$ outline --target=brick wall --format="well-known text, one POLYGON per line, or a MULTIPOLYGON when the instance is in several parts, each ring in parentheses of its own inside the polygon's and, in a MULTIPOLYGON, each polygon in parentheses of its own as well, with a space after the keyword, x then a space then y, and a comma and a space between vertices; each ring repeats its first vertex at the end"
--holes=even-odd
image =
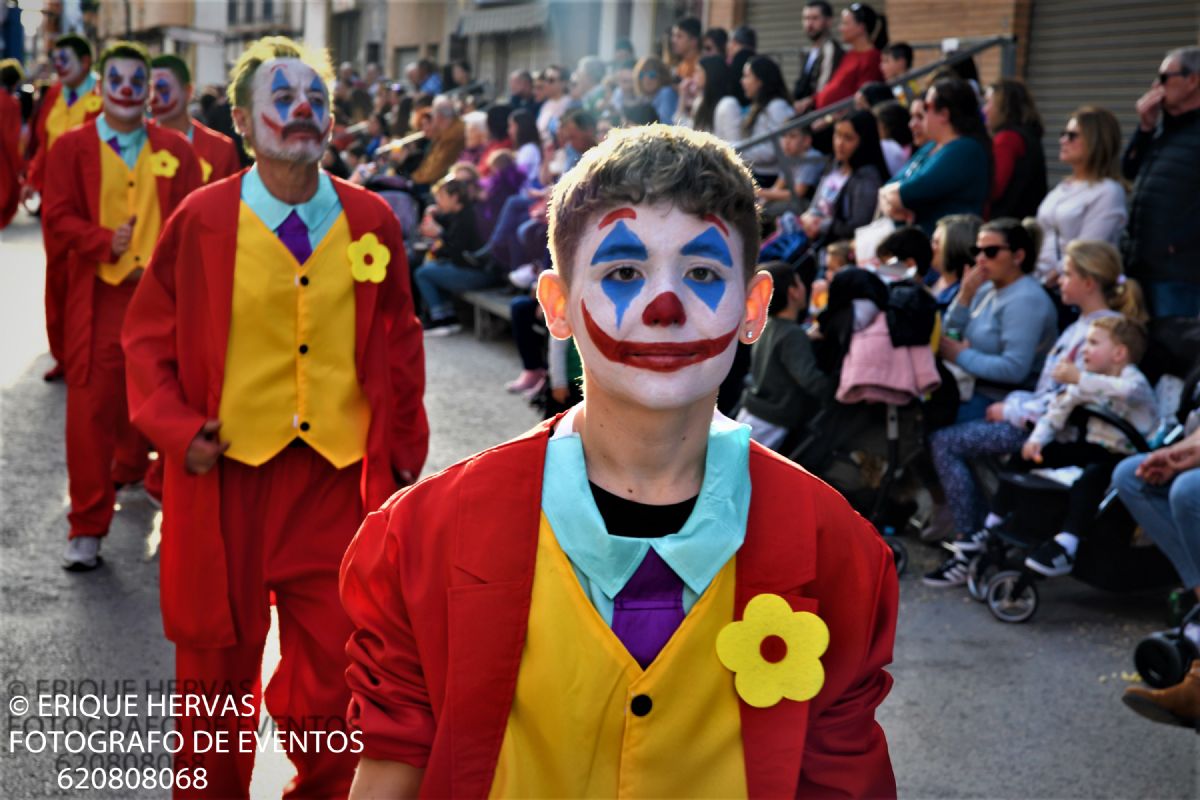
MULTIPOLYGON (((1018 37, 1017 76, 1023 75, 1027 49, 1031 0, 974 0, 967 2, 960 0, 888 0, 885 5, 888 18, 890 39, 894 42, 903 41, 911 43, 936 42, 948 37, 981 37, 1013 33, 1018 37)), ((1000 52, 998 48, 987 51, 975 59, 984 85, 1000 76, 1000 52)), ((932 50, 917 50, 916 64, 921 65, 940 58, 940 54, 932 50)))

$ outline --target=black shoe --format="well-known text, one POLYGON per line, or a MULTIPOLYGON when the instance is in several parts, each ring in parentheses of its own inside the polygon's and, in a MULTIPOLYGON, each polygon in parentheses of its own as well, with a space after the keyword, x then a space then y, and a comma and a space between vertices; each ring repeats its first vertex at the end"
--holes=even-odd
POLYGON ((991 533, 986 528, 982 528, 973 534, 967 537, 954 540, 950 545, 950 549, 962 554, 967 555, 978 553, 984 549, 991 533))
POLYGON ((1031 570, 1047 577, 1058 577, 1070 574, 1073 568, 1074 559, 1060 543, 1052 539, 1043 544, 1024 560, 1024 565, 1031 570))
POLYGON ((457 318, 454 316, 436 320, 432 320, 424 325, 424 332, 426 336, 433 337, 443 337, 458 333, 463 329, 457 318))
POLYGON ((486 266, 490 259, 491 252, 489 244, 473 251, 469 250, 463 251, 463 258, 470 267, 480 268, 486 266))
POLYGON ((935 587, 948 587, 965 585, 968 577, 968 562, 957 555, 953 555, 945 561, 936 569, 924 575, 922 580, 925 585, 935 587))

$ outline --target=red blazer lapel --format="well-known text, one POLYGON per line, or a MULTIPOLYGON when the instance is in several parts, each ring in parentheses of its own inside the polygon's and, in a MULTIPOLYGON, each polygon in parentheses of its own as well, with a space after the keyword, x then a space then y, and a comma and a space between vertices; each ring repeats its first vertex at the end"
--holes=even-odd
MULTIPOLYGON (((346 215, 352 240, 357 240, 368 233, 373 233, 381 242, 385 242, 378 203, 374 202, 375 198, 365 196, 364 191, 339 180, 332 181, 346 215)), ((361 379, 365 372, 365 358, 368 337, 371 331, 378 302, 378 292, 381 284, 355 280, 356 317, 356 365, 361 379)))
POLYGON ((516 685, 527 628, 541 508, 541 494, 546 445, 552 421, 546 421, 511 445, 502 457, 475 463, 461 474, 455 530, 454 574, 448 596, 448 655, 446 716, 449 726, 451 746, 448 786, 429 787, 427 794, 460 797, 485 797, 490 789, 516 685))
MULTIPOLYGON (((784 597, 795 611, 818 613, 818 600, 803 596, 800 588, 816 577, 816 551, 815 528, 810 507, 803 505, 805 499, 784 493, 772 485, 762 458, 776 458, 752 442, 750 468, 753 493, 745 543, 737 555, 737 587, 735 593, 735 619, 742 619, 747 602, 760 593, 773 593, 784 597), (782 519, 793 519, 798 524, 780 525, 782 519)), ((800 703, 784 699, 773 707, 754 708, 739 700, 748 793, 750 797, 794 797, 798 787, 811 702, 800 703)))
POLYGON ((203 198, 203 223, 207 229, 205 235, 204 279, 208 295, 208 307, 211 317, 212 352, 209 406, 214 415, 219 407, 221 387, 223 383, 232 307, 233 281, 236 258, 238 221, 241 203, 241 173, 206 188, 203 198))
POLYGON ((102 178, 101 149, 102 143, 94 122, 85 124, 91 132, 89 147, 91 151, 79 159, 79 171, 81 183, 85 190, 89 216, 96 224, 100 224, 100 198, 102 178))

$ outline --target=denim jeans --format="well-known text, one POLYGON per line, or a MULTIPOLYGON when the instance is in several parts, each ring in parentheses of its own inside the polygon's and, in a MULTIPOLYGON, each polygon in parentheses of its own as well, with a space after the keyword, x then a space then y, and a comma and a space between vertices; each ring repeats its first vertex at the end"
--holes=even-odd
POLYGON ((1181 281, 1145 281, 1150 308, 1154 317, 1181 316, 1194 318, 1200 315, 1200 283, 1181 281))
POLYGON ((529 213, 534 201, 519 192, 505 201, 488 242, 492 257, 501 264, 511 270, 526 262, 522 260, 524 249, 518 238, 518 230, 523 223, 529 221, 529 213))
POLYGON ((1190 589, 1200 587, 1200 468, 1193 468, 1178 475, 1166 486, 1154 486, 1146 483, 1136 476, 1136 470, 1147 456, 1143 454, 1128 457, 1115 468, 1113 479, 1119 498, 1145 532, 1171 561, 1185 586, 1190 589))
POLYGON ((453 316, 454 311, 451 297, 447 295, 499 285, 499 279, 487 271, 460 266, 448 261, 427 262, 416 269, 414 277, 422 299, 426 306, 431 320, 442 320, 453 316))

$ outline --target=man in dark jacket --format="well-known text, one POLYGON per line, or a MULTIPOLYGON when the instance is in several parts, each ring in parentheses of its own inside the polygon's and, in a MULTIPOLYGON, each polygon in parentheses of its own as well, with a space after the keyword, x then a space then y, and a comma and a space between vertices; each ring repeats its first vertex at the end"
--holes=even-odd
POLYGON ((805 4, 802 15, 805 32, 811 42, 810 49, 802 53, 801 69, 793 93, 797 113, 803 113, 812 106, 811 97, 823 88, 838 67, 844 51, 832 37, 833 10, 829 3, 822 0, 815 0, 805 4))
POLYGON ((1137 103, 1139 126, 1123 156, 1122 168, 1126 179, 1135 179, 1125 252, 1127 272, 1145 284, 1153 316, 1200 316, 1200 228, 1194 223, 1200 215, 1200 86, 1200 47, 1187 47, 1171 51, 1164 57, 1156 83, 1137 103))

